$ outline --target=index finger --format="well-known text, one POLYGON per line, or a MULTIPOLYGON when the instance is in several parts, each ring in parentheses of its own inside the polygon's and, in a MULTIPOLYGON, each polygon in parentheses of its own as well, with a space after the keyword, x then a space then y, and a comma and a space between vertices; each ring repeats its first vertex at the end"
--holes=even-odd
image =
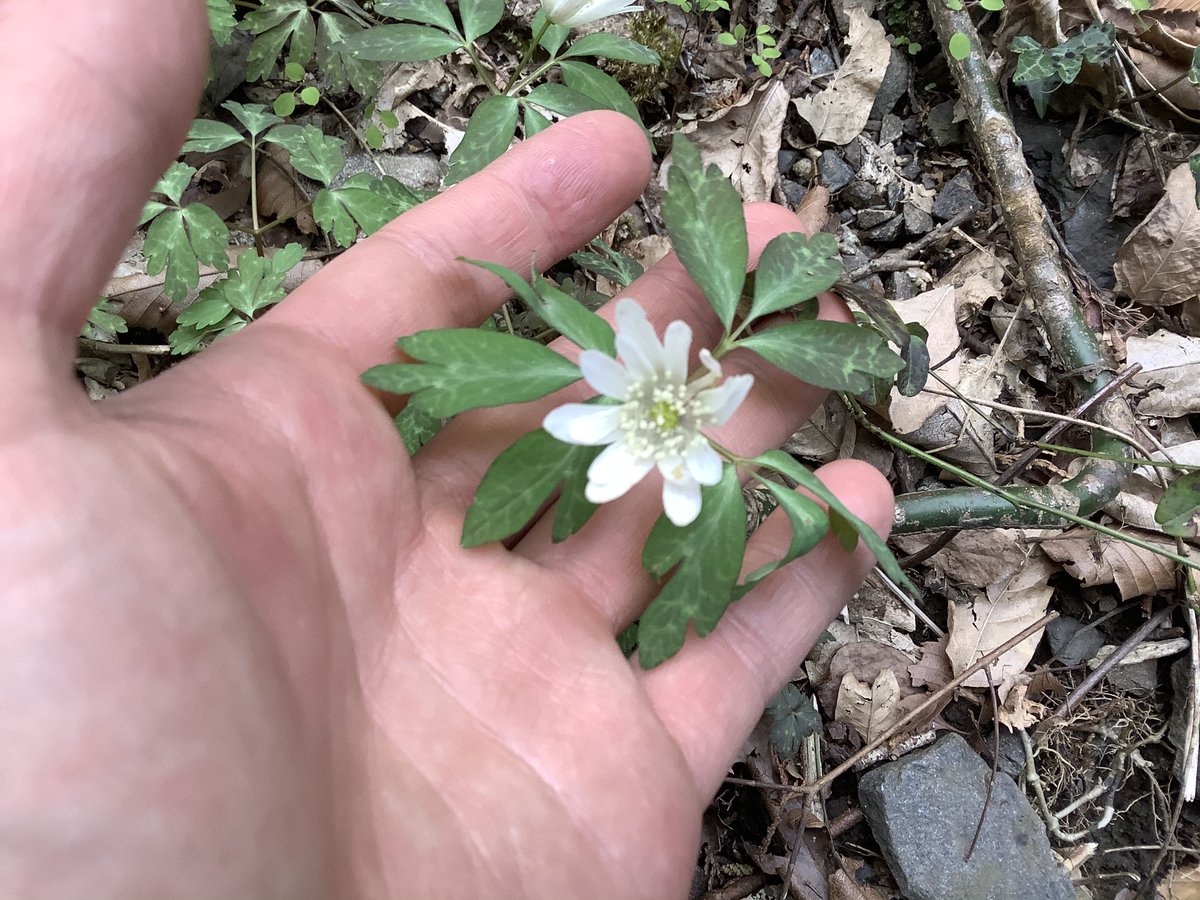
POLYGON ((542 269, 585 244, 633 203, 644 188, 649 175, 649 147, 641 130, 627 117, 610 111, 577 115, 518 145, 483 171, 403 215, 320 272, 262 322, 302 329, 331 344, 359 369, 391 358, 396 337, 431 328, 478 325, 510 292, 496 276, 459 260, 460 256, 498 263, 525 274, 533 260, 542 269))

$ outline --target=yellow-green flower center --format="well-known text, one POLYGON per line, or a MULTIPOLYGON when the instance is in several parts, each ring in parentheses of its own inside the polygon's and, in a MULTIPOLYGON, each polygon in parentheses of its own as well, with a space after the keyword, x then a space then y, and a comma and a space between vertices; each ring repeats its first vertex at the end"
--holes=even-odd
POLYGON ((653 404, 648 411, 647 416, 661 431, 669 431, 677 428, 681 417, 681 411, 675 403, 670 400, 663 399, 653 404))

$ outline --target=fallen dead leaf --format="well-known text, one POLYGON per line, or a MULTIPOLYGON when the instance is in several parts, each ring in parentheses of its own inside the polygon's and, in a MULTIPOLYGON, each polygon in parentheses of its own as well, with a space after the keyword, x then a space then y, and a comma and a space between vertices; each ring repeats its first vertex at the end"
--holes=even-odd
POLYGON ((1177 106, 1187 110, 1200 110, 1200 93, 1187 77, 1189 66, 1188 62, 1162 57, 1129 46, 1128 50, 1137 85, 1142 89, 1156 91, 1177 106))
POLYGON ((913 686, 907 672, 913 660, 908 656, 892 646, 869 640, 853 640, 838 649, 830 661, 826 680, 818 686, 817 695, 822 707, 827 710, 835 708, 841 681, 845 675, 852 673, 871 684, 882 670, 891 669, 896 671, 902 695, 908 696, 919 692, 913 686))
POLYGON ((1011 730, 1016 728, 1027 729, 1033 727, 1048 711, 1047 707, 1030 699, 1028 676, 1023 674, 1018 679, 997 711, 997 720, 1011 730))
POLYGON ((849 143, 865 128, 872 107, 890 60, 891 48, 883 26, 860 7, 848 9, 849 23, 846 44, 850 49, 841 67, 834 73, 826 87, 813 96, 798 98, 792 101, 798 113, 814 129, 816 140, 841 145, 849 143))
POLYGON ((1118 253, 1115 264, 1117 290, 1139 304, 1158 307, 1179 304, 1200 295, 1200 211, 1196 201, 1196 184, 1187 164, 1180 164, 1169 174, 1161 201, 1131 233, 1118 253))
MULTIPOLYGON (((984 596, 977 597, 974 602, 961 604, 951 601, 948 608, 948 641, 946 651, 955 673, 959 674, 1043 616, 1054 590, 1047 581, 1057 568, 1040 549, 1030 549, 1027 564, 1010 578, 988 585, 984 596)), ((999 657, 991 666, 991 680, 1002 702, 1030 661, 1043 633, 1039 630, 999 657)), ((988 673, 980 670, 965 680, 964 685, 970 687, 988 687, 988 673)))
POLYGON ((861 681, 852 674, 848 674, 843 677, 838 693, 834 717, 836 721, 851 725, 865 742, 869 742, 883 733, 902 717, 900 690, 896 673, 891 669, 882 669, 871 683, 861 681))
MULTIPOLYGON (((1005 581, 1013 577, 1026 565, 1030 551, 1030 533, 1019 529, 980 529, 961 532, 949 544, 926 563, 941 577, 956 584, 980 587, 1005 581)), ((894 539, 905 553, 914 553, 930 541, 928 535, 901 535, 894 539)))
MULTIPOLYGON (((931 364, 943 361, 950 355, 950 360, 938 370, 938 374, 949 383, 957 385, 964 356, 954 353, 960 342, 957 324, 955 290, 952 285, 944 285, 922 293, 908 300, 893 303, 896 313, 907 323, 915 323, 924 327, 928 333, 927 343, 931 364)), ((922 427, 933 414, 946 407, 949 398, 924 390, 912 397, 903 396, 896 388, 892 389, 888 414, 894 429, 898 434, 912 434, 922 427)), ((942 390, 940 383, 933 380, 927 387, 942 390)))
POLYGON ((954 676, 951 664, 946 652, 947 638, 942 638, 937 641, 927 642, 920 646, 921 655, 918 661, 907 668, 914 687, 927 687, 933 690, 937 690, 950 682, 954 676))
MULTIPOLYGON (((1175 584, 1175 565, 1163 557, 1117 539, 1102 535, 1085 528, 1073 528, 1059 539, 1043 541, 1042 548, 1050 558, 1059 564, 1084 587, 1115 584, 1124 600, 1172 589, 1175 584)), ((1135 533, 1137 537, 1173 551, 1174 541, 1144 533, 1135 533)))
POLYGON ((1200 411, 1200 393, 1195 387, 1200 376, 1200 338, 1184 336, 1165 330, 1160 330, 1147 337, 1130 337, 1127 342, 1127 365, 1140 364, 1143 370, 1129 380, 1130 386, 1148 390, 1148 394, 1138 402, 1138 411, 1144 415, 1156 415, 1171 418, 1200 411))
POLYGON ((1157 886, 1157 896, 1163 900, 1200 900, 1200 863, 1186 868, 1179 868, 1169 873, 1163 881, 1157 886))
POLYGON ((288 151, 278 144, 264 143, 257 178, 258 210, 265 219, 294 220, 298 230, 305 235, 314 235, 318 232, 307 194, 301 186, 299 177, 291 165, 288 151))

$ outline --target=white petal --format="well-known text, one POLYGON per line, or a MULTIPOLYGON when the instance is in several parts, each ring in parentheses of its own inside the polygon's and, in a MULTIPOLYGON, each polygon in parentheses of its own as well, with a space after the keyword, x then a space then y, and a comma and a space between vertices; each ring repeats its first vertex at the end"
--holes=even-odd
POLYGON ((612 443, 619 436, 618 423, 620 407, 585 404, 564 404, 548 413, 542 423, 544 429, 557 439, 572 444, 592 446, 612 443))
POLYGON ((623 298, 617 302, 616 313, 617 334, 616 347, 632 376, 638 379, 654 376, 665 370, 663 349, 641 306, 630 298, 623 298))
POLYGON ((692 331, 685 321, 675 320, 670 323, 665 330, 663 340, 665 372, 674 381, 681 384, 686 382, 688 374, 688 358, 692 337, 692 331))
POLYGON ((723 462, 721 458, 706 440, 701 439, 691 446, 685 456, 685 462, 689 473, 699 484, 709 486, 717 484, 721 479, 723 466, 723 462))
POLYGON ((665 514, 672 523, 680 527, 691 524, 699 514, 701 509, 701 493, 699 483, 689 476, 679 480, 664 479, 662 499, 665 514))
POLYGON ((699 352, 699 359, 702 365, 712 373, 718 377, 722 376, 722 368, 720 363, 707 348, 702 348, 699 352))
POLYGON ((641 11, 643 7, 626 3, 626 0, 588 0, 581 9, 571 16, 557 23, 567 27, 573 27, 605 17, 618 14, 641 11))
POLYGON ((588 483, 585 490, 585 495, 592 503, 602 503, 618 498, 643 479, 653 466, 652 460, 639 460, 632 456, 622 443, 618 442, 607 448, 593 461, 588 471, 588 483))
POLYGON ((579 365, 585 379, 590 386, 604 395, 625 401, 631 379, 625 367, 611 357, 599 351, 593 350, 584 350, 579 356, 579 365))
POLYGON ((696 397, 705 406, 717 426, 726 423, 746 397, 753 384, 754 378, 750 373, 728 377, 720 386, 702 392, 696 397))

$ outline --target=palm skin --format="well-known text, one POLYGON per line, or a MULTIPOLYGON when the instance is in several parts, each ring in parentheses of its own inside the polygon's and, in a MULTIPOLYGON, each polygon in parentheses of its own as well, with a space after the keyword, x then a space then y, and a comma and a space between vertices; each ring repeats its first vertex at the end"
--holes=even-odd
MULTIPOLYGON (((0 59, 22 99, 0 128, 0 312, 11 325, 10 350, 0 358, 0 564, 4 573, 0 622, 0 896, 30 898, 396 897, 661 898, 683 896, 694 863, 700 814, 763 706, 863 576, 870 559, 826 543, 733 607, 715 633, 649 673, 623 658, 612 638, 654 595, 638 563, 640 540, 657 514, 654 484, 601 511, 576 539, 553 546, 541 521, 514 547, 459 548, 463 512, 488 461, 560 400, 460 417, 410 463, 380 400, 357 382, 363 368, 390 358, 393 338, 423 328, 477 323, 503 299, 498 281, 455 260, 460 254, 521 266, 562 257, 613 219, 642 190, 649 163, 642 135, 616 115, 580 116, 513 151, 492 169, 399 220, 328 268, 255 326, 125 395, 90 406, 70 378, 71 340, 131 227, 147 190, 179 146, 203 72, 203 3, 71 0, 53 23, 35 5, 0 0, 0 59)), ((819 392, 734 356, 730 366, 756 372, 757 388, 723 439, 741 452, 777 444, 819 401, 819 392)), ((694 287, 668 259, 632 288, 658 324, 688 317, 702 345, 718 336, 694 287)), ((891 513, 887 485, 867 467, 845 462, 821 472, 852 508, 883 530, 891 513)), ((805 224, 778 207, 748 210, 752 246, 805 224)), ((747 566, 780 553, 788 538, 786 523, 771 519, 752 541, 747 566)), ((823 314, 846 315, 831 297, 823 314)))

